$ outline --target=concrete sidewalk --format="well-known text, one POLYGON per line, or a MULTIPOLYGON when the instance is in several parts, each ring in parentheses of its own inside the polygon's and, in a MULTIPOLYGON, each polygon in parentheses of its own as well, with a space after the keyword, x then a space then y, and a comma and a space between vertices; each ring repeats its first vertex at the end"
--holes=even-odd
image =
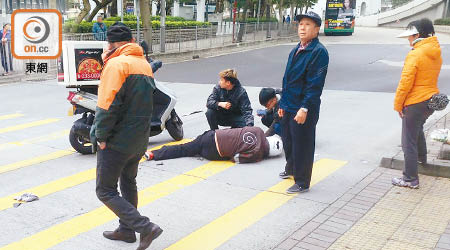
POLYGON ((391 184, 392 177, 401 177, 404 164, 403 153, 400 149, 391 156, 384 157, 381 161, 380 167, 375 170, 319 214, 300 228, 279 245, 276 250, 284 250, 291 249, 296 250, 307 249, 311 250, 328 249, 390 249, 394 250, 403 249, 450 249, 450 178, 450 161, 439 158, 448 154, 447 149, 450 145, 431 140, 430 133, 435 129, 446 128, 450 127, 450 117, 447 109, 443 114, 436 114, 439 118, 428 123, 425 128, 427 138, 428 154, 428 164, 424 166, 419 166, 420 180, 420 188, 415 190, 407 188, 396 187, 391 184))
POLYGON ((421 186, 418 190, 396 187, 391 185, 391 178, 401 176, 401 170, 378 168, 332 204, 290 236, 278 246, 275 250, 329 249, 450 249, 450 197, 447 192, 450 188, 450 179, 420 175, 421 186))

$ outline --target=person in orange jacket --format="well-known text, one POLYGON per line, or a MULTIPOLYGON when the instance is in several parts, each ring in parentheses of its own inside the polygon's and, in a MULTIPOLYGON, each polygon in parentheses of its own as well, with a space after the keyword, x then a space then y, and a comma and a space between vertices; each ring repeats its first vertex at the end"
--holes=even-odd
POLYGON ((433 95, 439 93, 437 85, 442 62, 441 49, 435 34, 432 22, 426 18, 411 22, 407 27, 407 30, 397 37, 404 38, 408 38, 410 44, 413 48, 408 54, 405 60, 399 84, 396 92, 394 104, 394 110, 398 112, 402 122, 402 148, 404 153, 405 165, 402 177, 392 179, 392 184, 398 186, 413 188, 419 188, 418 167, 418 163, 426 164, 427 158, 426 142, 423 130, 423 126, 427 119, 434 111, 428 107, 429 101, 433 95))

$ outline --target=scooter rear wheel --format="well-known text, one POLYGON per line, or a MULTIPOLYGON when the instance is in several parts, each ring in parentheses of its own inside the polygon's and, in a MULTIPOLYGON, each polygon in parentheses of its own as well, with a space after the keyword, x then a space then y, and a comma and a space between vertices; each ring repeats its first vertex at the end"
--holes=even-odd
POLYGON ((78 152, 82 154, 92 154, 92 148, 91 143, 85 140, 82 136, 75 133, 75 130, 73 126, 70 131, 69 138, 70 143, 73 148, 78 152))
POLYGON ((171 118, 166 122, 166 126, 165 126, 169 134, 174 140, 178 141, 183 139, 184 135, 183 126, 182 128, 183 123, 179 117, 176 113, 175 110, 172 110, 171 114, 171 118))

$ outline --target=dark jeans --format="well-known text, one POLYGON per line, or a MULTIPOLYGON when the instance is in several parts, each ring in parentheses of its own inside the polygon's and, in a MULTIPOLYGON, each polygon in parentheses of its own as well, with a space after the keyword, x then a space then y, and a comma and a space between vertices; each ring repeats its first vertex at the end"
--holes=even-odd
POLYGON ((230 126, 233 128, 241 128, 246 126, 246 123, 244 118, 243 115, 235 114, 229 112, 225 112, 221 110, 218 110, 208 109, 206 113, 206 116, 211 130, 219 129, 218 128, 219 125, 224 126, 230 126))
POLYGON ((178 158, 183 157, 191 157, 199 155, 206 159, 211 160, 222 160, 227 159, 220 156, 217 150, 215 140, 215 131, 210 130, 205 132, 194 140, 190 142, 183 144, 179 145, 165 146, 158 150, 152 151, 154 155, 154 160, 161 160, 178 158))
POLYGON ((310 109, 307 114, 307 118, 304 124, 298 124, 294 119, 296 114, 285 112, 285 113, 281 121, 282 133, 281 131, 287 165, 286 163, 285 171, 289 174, 293 174, 295 182, 302 187, 309 188, 314 160, 315 144, 315 137, 316 127, 319 117, 319 112, 312 109, 310 109))
POLYGON ((413 181, 418 179, 418 161, 426 163, 427 159, 427 150, 425 138, 423 130, 423 126, 427 119, 434 111, 428 108, 428 100, 417 104, 410 105, 404 108, 403 111, 404 116, 402 120, 402 149, 404 153, 405 164, 405 168, 403 172, 403 177, 405 181, 413 181))
POLYGON ((12 62, 11 46, 9 42, 5 43, 0 42, 0 53, 2 66, 3 68, 6 72, 13 71, 12 62))
POLYGON ((98 198, 111 210, 119 217, 120 231, 126 231, 142 233, 147 233, 151 227, 150 219, 142 215, 137 211, 138 198, 136 182, 139 161, 141 160, 143 154, 125 154, 108 148, 97 151, 97 164, 96 193, 98 198), (116 187, 120 178, 120 185, 121 197, 116 187))

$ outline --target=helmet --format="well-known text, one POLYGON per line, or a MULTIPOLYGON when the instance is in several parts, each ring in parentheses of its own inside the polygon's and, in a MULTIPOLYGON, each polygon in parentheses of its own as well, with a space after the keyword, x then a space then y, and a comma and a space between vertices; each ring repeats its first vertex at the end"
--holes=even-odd
POLYGON ((269 144, 269 156, 277 156, 281 154, 283 149, 283 144, 281 139, 280 136, 279 136, 275 134, 275 135, 267 137, 266 139, 268 140, 269 144))

